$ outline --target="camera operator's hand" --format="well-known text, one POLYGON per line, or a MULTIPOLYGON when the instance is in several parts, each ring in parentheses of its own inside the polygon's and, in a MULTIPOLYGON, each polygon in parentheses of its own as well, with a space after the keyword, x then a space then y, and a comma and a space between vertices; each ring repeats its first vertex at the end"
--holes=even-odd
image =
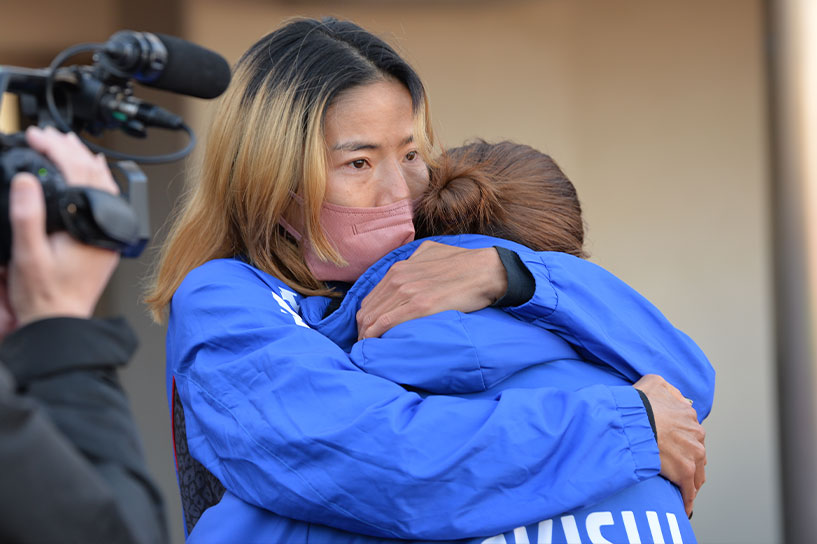
MULTIPOLYGON (((12 252, 4 283, 12 316, 5 316, 0 304, 0 327, 9 326, 9 318, 16 318, 16 324, 12 322, 12 327, 21 326, 39 319, 59 316, 90 317, 97 302, 119 260, 118 253, 82 244, 63 232, 45 235, 45 205, 41 184, 32 174, 22 173, 14 177, 10 188, 9 205, 12 230, 12 252)), ((68 184, 92 187, 115 193, 119 192, 103 157, 93 155, 74 134, 64 134, 52 128, 41 129, 31 127, 26 132, 27 141, 31 147, 47 156, 59 169, 68 184)), ((0 334, 10 332, 0 328, 0 334)))

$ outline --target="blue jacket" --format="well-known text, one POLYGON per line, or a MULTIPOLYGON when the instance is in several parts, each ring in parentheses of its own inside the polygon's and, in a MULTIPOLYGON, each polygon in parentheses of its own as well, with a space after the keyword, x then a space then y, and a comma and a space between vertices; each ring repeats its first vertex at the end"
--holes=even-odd
MULTIPOLYGON (((548 260, 561 261, 573 270, 570 278, 584 287, 569 294, 600 320, 612 309, 619 315, 610 322, 578 323, 570 335, 592 345, 607 342, 607 351, 615 350, 624 355, 616 367, 584 361, 567 342, 550 331, 522 321, 498 309, 490 308, 468 314, 450 311, 397 325, 379 338, 371 338, 348 344, 356 333, 355 314, 372 286, 379 282, 392 263, 411 252, 396 254, 376 265, 350 289, 339 309, 324 319, 329 298, 311 297, 301 303, 301 312, 307 323, 344 347, 357 367, 421 392, 489 398, 513 388, 555 387, 574 391, 594 384, 627 385, 649 372, 660 373, 677 383, 698 409, 700 420, 709 413, 714 392, 714 371, 704 355, 687 336, 673 328, 653 306, 625 284, 601 268, 565 254, 542 254, 548 260), (634 335, 653 335, 656 346, 649 351, 663 353, 658 361, 634 342, 634 335), (677 360, 677 354, 690 357, 685 361, 677 360), (602 300, 597 299, 600 292, 606 294, 602 300)), ((658 475, 587 508, 527 527, 527 533, 542 536, 543 524, 549 536, 546 542, 621 542, 652 541, 695 542, 695 538, 685 514, 679 490, 658 475)), ((519 250, 519 246, 505 241, 466 237, 462 238, 444 237, 437 239, 445 243, 470 246, 486 242, 519 250)))
MULTIPOLYGON (((339 541, 344 533, 317 524, 326 524, 349 532, 347 541, 361 541, 362 536, 440 540, 493 535, 593 503, 658 473, 658 451, 638 393, 624 385, 596 385, 573 392, 549 387, 533 390, 510 389, 489 399, 417 394, 356 367, 342 349, 305 324, 297 312, 302 299, 278 280, 235 258, 211 261, 189 273, 172 300, 168 336, 168 387, 174 378, 187 418, 189 451, 225 485, 227 492, 219 504, 205 512, 190 537, 191 542, 339 541), (566 462, 593 465, 594 472, 563 470, 566 462)), ((518 252, 538 282, 535 295, 527 304, 511 310, 518 317, 532 321, 554 311, 561 271, 548 270, 540 255, 525 249, 518 252)))

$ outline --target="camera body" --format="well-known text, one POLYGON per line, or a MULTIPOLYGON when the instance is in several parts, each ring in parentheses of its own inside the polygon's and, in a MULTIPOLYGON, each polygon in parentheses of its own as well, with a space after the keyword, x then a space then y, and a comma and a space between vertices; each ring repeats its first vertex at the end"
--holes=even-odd
POLYGON ((49 68, 39 70, 0 65, 0 101, 4 92, 15 93, 20 99, 20 110, 27 121, 42 126, 54 126, 62 131, 100 135, 106 130, 119 129, 131 136, 143 138, 147 136, 146 127, 187 131, 189 144, 182 150, 160 156, 135 156, 101 147, 83 140, 90 149, 120 161, 109 165, 127 181, 122 197, 94 189, 67 185, 58 169, 45 157, 28 147, 23 133, 0 135, 0 265, 7 263, 11 252, 11 232, 8 211, 10 185, 14 174, 28 171, 40 180, 45 194, 48 232, 64 230, 84 243, 117 250, 127 257, 137 257, 149 240, 147 178, 134 162, 157 164, 181 159, 191 151, 195 142, 194 134, 180 117, 134 97, 132 80, 157 88, 204 98, 213 98, 225 91, 230 79, 230 68, 222 56, 176 37, 121 30, 103 44, 81 44, 69 48, 57 55, 49 68), (93 51, 93 65, 60 68, 66 59, 76 54, 93 51))
POLYGON ((129 191, 129 200, 107 192, 82 186, 68 186, 56 166, 44 156, 26 145, 23 132, 10 135, 0 135, 0 222, 0 265, 7 263, 11 256, 11 228, 8 213, 10 183, 14 175, 21 172, 28 172, 38 178, 42 185, 46 207, 46 231, 50 233, 64 230, 83 243, 118 251, 125 257, 137 257, 144 248, 149 238, 148 204, 147 199, 147 178, 133 162, 121 161, 112 166, 125 177, 129 191))
MULTIPOLYGON (((5 265, 11 257, 11 228, 9 220, 9 191, 12 177, 19 172, 30 172, 42 182, 46 206, 46 229, 49 233, 64 230, 83 243, 120 251, 124 256, 138 256, 149 240, 149 226, 146 194, 143 200, 143 209, 137 210, 124 198, 94 189, 68 186, 58 168, 44 156, 27 145, 24 134, 0 134, 0 265, 5 265)), ((49 76, 47 71, 2 66, 0 70, 0 98, 3 92, 13 92, 19 96, 21 112, 27 119, 42 126, 56 124, 46 105, 45 94, 49 76)), ((90 108, 96 99, 88 90, 88 86, 77 86, 74 79, 67 79, 63 76, 59 84, 61 93, 60 104, 61 115, 71 119, 75 129, 87 128, 100 133, 108 122, 90 108), (82 121, 87 117, 91 122, 82 121)), ((140 180, 147 180, 134 164, 132 168, 125 168, 129 175, 135 168, 139 172, 133 184, 128 177, 128 188, 138 187, 140 180)), ((146 191, 146 184, 136 190, 146 191)), ((79 70, 71 70, 72 77, 79 70)))

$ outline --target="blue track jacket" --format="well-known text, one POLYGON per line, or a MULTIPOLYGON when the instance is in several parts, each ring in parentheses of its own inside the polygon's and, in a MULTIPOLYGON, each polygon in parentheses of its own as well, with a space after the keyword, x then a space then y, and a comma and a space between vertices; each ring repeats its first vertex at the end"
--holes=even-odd
MULTIPOLYGON (((328 297, 309 297, 300 304, 305 322, 345 348, 354 364, 365 371, 428 394, 458 394, 468 398, 490 398, 511 388, 555 387, 573 391, 595 384, 629 385, 646 373, 660 373, 694 402, 701 420, 710 412, 714 390, 714 371, 704 355, 687 336, 674 328, 647 300, 600 267, 565 254, 542 254, 543 258, 573 271, 569 276, 583 287, 566 294, 598 320, 610 319, 610 325, 570 321, 566 331, 591 362, 585 360, 563 339, 545 328, 559 329, 555 320, 537 322, 544 328, 537 328, 493 307, 468 314, 450 311, 399 324, 381 336, 351 343, 356 338, 355 315, 363 298, 383 277, 392 263, 411 254, 410 249, 376 265, 349 290, 340 308, 324 319, 328 297), (617 352, 610 366, 582 345, 602 342, 605 352, 617 352), (653 347, 637 345, 650 336, 654 339, 653 347)), ((695 542, 695 538, 685 514, 679 490, 658 475, 587 508, 495 537, 496 542, 530 541, 555 542, 695 542), (538 538, 525 540, 520 530, 538 538)), ((465 237, 435 237, 435 241, 469 247, 486 242, 484 238, 465 237)), ((520 250, 515 244, 489 238, 490 243, 520 250)))
MULTIPOLYGON (((638 393, 626 384, 601 383, 573 391, 553 386, 531 389, 512 387, 486 395, 448 396, 413 393, 389 380, 360 370, 340 347, 309 326, 297 314, 302 298, 276 279, 235 258, 208 262, 190 273, 173 297, 168 335, 168 392, 173 378, 187 415, 189 451, 228 488, 221 502, 204 513, 190 536, 190 542, 382 542, 390 538, 425 540, 463 539, 517 542, 558 541, 575 530, 592 536, 611 524, 642 531, 643 539, 655 524, 663 524, 663 534, 676 534, 667 509, 657 509, 654 517, 634 518, 641 510, 606 512, 592 510, 582 519, 578 509, 620 492, 626 495, 638 481, 661 483, 657 448, 638 393), (538 523, 533 531, 512 528, 538 523)), ((509 310, 515 317, 557 330, 562 327, 584 340, 582 328, 594 331, 579 352, 627 367, 629 351, 605 339, 616 327, 568 296, 579 261, 548 262, 555 254, 540 254, 514 246, 536 279, 536 291, 530 302, 509 310)), ((681 363, 700 351, 679 332, 658 348, 652 342, 660 324, 654 323, 630 339, 670 382, 662 363, 681 363)), ((375 265, 409 256, 418 243, 397 250, 375 265)), ((466 247, 484 247, 498 242, 475 237, 458 241, 466 247)), ((687 393, 704 411, 711 402, 687 393)), ((686 518, 675 516, 680 532, 686 518)))

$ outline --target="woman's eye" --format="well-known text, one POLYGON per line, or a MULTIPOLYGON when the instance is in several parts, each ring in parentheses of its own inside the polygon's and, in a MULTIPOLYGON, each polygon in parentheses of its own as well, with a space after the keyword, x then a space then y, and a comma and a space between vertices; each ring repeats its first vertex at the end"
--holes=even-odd
POLYGON ((416 151, 409 151, 411 152, 407 153, 405 157, 407 161, 412 161, 416 159, 418 155, 418 152, 416 151))
POLYGON ((365 167, 367 162, 363 159, 359 159, 351 162, 350 164, 353 168, 357 169, 361 169, 365 167))

